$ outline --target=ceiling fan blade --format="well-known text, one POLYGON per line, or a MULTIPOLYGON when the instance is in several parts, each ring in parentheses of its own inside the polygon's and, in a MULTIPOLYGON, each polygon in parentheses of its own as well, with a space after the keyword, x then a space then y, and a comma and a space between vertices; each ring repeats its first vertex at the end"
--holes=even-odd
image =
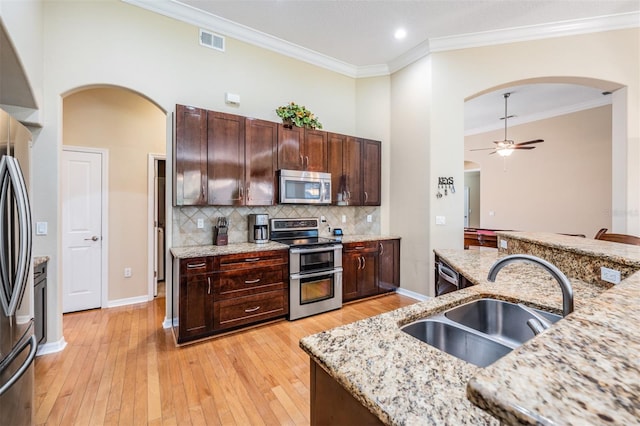
POLYGON ((490 150, 494 150, 497 148, 481 148, 479 149, 471 149, 468 151, 475 151, 490 150))
POLYGON ((519 146, 532 144, 544 142, 544 140, 542 139, 536 139, 538 140, 533 140, 525 142, 517 143, 514 145, 519 146))
POLYGON ((535 147, 519 146, 517 145, 512 148, 512 149, 525 150, 529 150, 537 148, 535 147))

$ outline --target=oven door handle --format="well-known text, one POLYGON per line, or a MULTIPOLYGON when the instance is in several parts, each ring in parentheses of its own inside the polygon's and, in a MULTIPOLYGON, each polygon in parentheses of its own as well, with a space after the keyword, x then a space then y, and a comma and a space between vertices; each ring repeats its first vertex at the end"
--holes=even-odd
POLYGON ((331 270, 312 273, 304 274, 292 274, 290 277, 291 280, 298 280, 306 278, 310 278, 327 275, 333 275, 337 273, 341 273, 343 272, 343 268, 339 267, 331 270))
POLYGON ((338 249, 342 249, 342 244, 337 244, 337 245, 318 247, 320 248, 291 248, 290 251, 291 254, 302 254, 322 252, 335 250, 338 249))

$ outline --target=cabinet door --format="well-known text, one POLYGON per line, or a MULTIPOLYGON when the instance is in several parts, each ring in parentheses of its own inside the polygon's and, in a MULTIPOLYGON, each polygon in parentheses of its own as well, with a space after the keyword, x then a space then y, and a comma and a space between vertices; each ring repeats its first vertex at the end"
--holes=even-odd
POLYGON ((277 167, 277 124, 272 122, 246 118, 245 157, 245 205, 252 206, 275 205, 275 179, 277 167))
POLYGON ((305 129, 304 150, 303 149, 304 163, 304 170, 319 172, 327 172, 328 168, 327 139, 327 133, 320 130, 305 129))
POLYGON ((343 302, 354 300, 358 298, 358 287, 357 283, 358 279, 358 272, 360 268, 361 262, 359 253, 349 253, 347 254, 343 254, 343 295, 343 302))
POLYGON ((282 124, 278 124, 278 169, 303 170, 303 159, 304 129, 299 127, 286 128, 282 124))
POLYGON ((363 158, 362 173, 363 197, 364 195, 363 205, 368 205, 379 206, 381 203, 381 144, 379 141, 363 140, 363 158))
POLYGON ((379 292, 384 292, 393 291, 399 287, 400 283, 400 240, 384 240, 379 242, 379 280, 378 282, 379 292))
POLYGON ((327 135, 328 171, 331 175, 332 198, 332 204, 336 205, 338 201, 338 194, 343 194, 346 188, 345 177, 343 174, 343 145, 347 136, 338 134, 330 133, 327 135))
POLYGON ((179 335, 178 339, 179 343, 201 336, 209 334, 213 331, 213 281, 211 274, 185 275, 181 274, 180 281, 179 312, 179 335))
POLYGON ((363 204, 363 188, 362 184, 363 180, 362 167, 362 150, 363 140, 351 137, 347 137, 343 146, 343 170, 345 175, 346 193, 346 200, 349 205, 359 206, 363 204))
POLYGON ((243 205, 244 199, 244 186, 245 172, 244 167, 245 118, 235 115, 208 111, 208 166, 207 170, 208 178, 208 205, 243 205))
POLYGON ((176 105, 176 137, 174 149, 175 153, 175 180, 174 205, 206 205, 207 201, 207 114, 206 110, 182 105, 176 105))
POLYGON ((361 268, 358 272, 358 297, 364 297, 378 294, 378 277, 379 269, 378 255, 377 251, 372 253, 371 252, 363 253, 361 254, 362 264, 361 268))

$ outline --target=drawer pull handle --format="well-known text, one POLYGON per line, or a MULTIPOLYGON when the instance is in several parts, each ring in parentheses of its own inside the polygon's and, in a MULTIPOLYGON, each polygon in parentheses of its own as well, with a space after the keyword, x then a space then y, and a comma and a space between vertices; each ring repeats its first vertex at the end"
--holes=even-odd
POLYGON ((201 262, 203 263, 193 264, 187 264, 187 268, 189 269, 193 269, 205 267, 206 266, 206 262, 201 262))
POLYGON ((245 280, 245 284, 254 284, 259 282, 262 280, 259 278, 251 280, 245 280))
POLYGON ((260 257, 255 257, 257 258, 249 258, 245 259, 245 262, 255 262, 260 260, 260 257))
POLYGON ((208 285, 208 289, 207 294, 211 294, 211 277, 207 277, 208 285))
POLYGON ((257 311, 262 307, 258 306, 257 307, 248 309, 245 309, 245 313, 249 313, 257 311))
POLYGON ((355 248, 356 250, 360 250, 364 249, 364 246, 356 246, 355 248))

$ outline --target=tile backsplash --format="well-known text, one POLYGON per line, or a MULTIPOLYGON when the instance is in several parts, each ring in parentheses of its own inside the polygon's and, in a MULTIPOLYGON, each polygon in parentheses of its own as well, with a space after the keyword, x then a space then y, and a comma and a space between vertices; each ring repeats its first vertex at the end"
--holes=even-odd
POLYGON ((380 233, 380 207, 374 207, 293 205, 279 205, 263 207, 216 207, 212 206, 200 207, 174 207, 172 228, 173 234, 173 247, 205 245, 213 244, 213 228, 219 217, 227 217, 229 224, 229 243, 240 243, 248 241, 248 215, 254 213, 267 213, 270 218, 283 218, 320 217, 325 216, 326 222, 320 224, 320 235, 330 237, 332 228, 342 228, 345 235, 376 235, 380 233), (204 228, 198 230, 197 225, 198 218, 204 220, 204 228), (372 222, 367 222, 367 215, 372 215, 372 222), (342 222, 343 214, 346 220, 342 222))

